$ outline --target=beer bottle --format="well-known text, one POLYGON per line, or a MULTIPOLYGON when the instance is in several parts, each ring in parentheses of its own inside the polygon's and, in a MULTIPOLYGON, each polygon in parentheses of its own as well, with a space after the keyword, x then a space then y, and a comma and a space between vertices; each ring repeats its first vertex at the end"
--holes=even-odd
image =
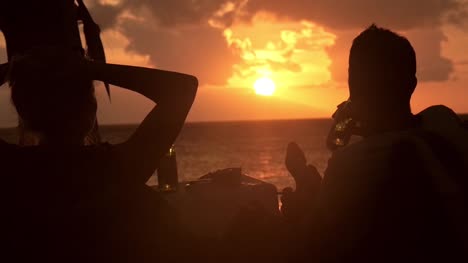
POLYGON ((160 161, 159 166, 157 170, 158 182, 158 187, 160 191, 165 192, 169 192, 176 191, 178 186, 178 174, 177 167, 176 154, 174 144, 160 161))
POLYGON ((349 142, 352 135, 353 131, 359 124, 352 118, 351 113, 351 102, 352 101, 348 100, 338 105, 337 110, 332 117, 334 122, 327 137, 326 143, 328 148, 333 151, 339 148, 346 146, 349 142))

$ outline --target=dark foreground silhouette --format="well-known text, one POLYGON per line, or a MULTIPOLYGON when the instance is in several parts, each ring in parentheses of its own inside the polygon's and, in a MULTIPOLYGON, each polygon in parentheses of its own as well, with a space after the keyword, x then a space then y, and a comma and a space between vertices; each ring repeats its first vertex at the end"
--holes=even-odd
MULTIPOLYGON (((55 79, 46 86, 37 86, 50 71, 36 76, 28 63, 37 58, 31 56, 15 62, 10 81, 13 102, 24 123, 40 135, 41 140, 38 146, 21 147, 5 143, 1 144, 3 183, 7 187, 2 191, 7 223, 11 249, 29 250, 28 254, 17 252, 21 255, 33 255, 38 258, 64 260, 78 252, 79 256, 119 257, 126 256, 132 258, 143 254, 140 248, 162 255, 167 243, 148 250, 156 244, 156 237, 176 238, 176 228, 170 228, 175 223, 170 211, 153 191, 146 189, 145 183, 155 170, 158 161, 170 148, 181 128, 195 96, 197 82, 195 78, 181 74, 150 69, 106 64, 84 63, 82 69, 90 71, 80 76, 89 76, 89 80, 97 79, 141 93, 159 104, 148 115, 128 141, 118 145, 103 144, 92 146, 83 146, 84 137, 94 123, 95 103, 90 82, 79 83, 88 85, 68 86, 65 94, 59 80, 55 79), (61 101, 56 104, 55 100, 67 100, 68 107, 61 101), (24 67, 24 72, 16 72, 24 67), (55 96, 52 101, 48 96, 55 96), (30 99, 41 101, 36 103, 30 99)), ((54 60, 57 66, 62 67, 63 61, 54 60)))
POLYGON ((433 106, 416 115, 411 114, 410 99, 417 84, 415 52, 408 40, 388 30, 371 26, 354 40, 349 57, 349 82, 350 100, 340 105, 327 144, 336 150, 329 162, 315 207, 302 214, 306 219, 302 229, 310 234, 304 238, 305 245, 303 253, 296 254, 302 259, 319 258, 321 262, 465 262, 468 253, 467 180, 468 133, 462 122, 454 112, 445 106, 433 106), (351 135, 361 135, 363 139, 346 147, 351 135))
POLYGON ((6 34, 9 53, 9 63, 2 66, 5 79, 11 87, 11 99, 26 129, 35 133, 40 145, 23 147, 0 141, 0 156, 2 180, 1 202, 2 206, 2 252, 0 256, 4 262, 145 262, 159 259, 166 262, 174 258, 174 251, 185 250, 179 226, 173 212, 162 198, 155 192, 146 187, 145 183, 155 170, 159 159, 169 150, 183 125, 195 97, 198 82, 195 77, 183 74, 153 69, 107 64, 101 62, 85 60, 79 47, 73 45, 73 40, 67 43, 66 25, 58 25, 53 21, 75 13, 60 12, 60 8, 70 4, 74 7, 73 0, 42 3, 33 3, 37 9, 28 9, 12 15, 3 9, 0 25, 6 34), (118 145, 100 144, 85 147, 85 138, 95 126, 97 105, 92 80, 100 80, 141 94, 157 104, 127 141, 118 145), (43 19, 36 20, 45 23, 44 29, 33 23, 38 16, 43 19))
MULTIPOLYGON (((289 145, 286 166, 297 181, 296 191, 287 190, 283 197, 282 217, 271 215, 254 206, 242 210, 235 218, 221 240, 209 240, 191 236, 178 222, 174 211, 157 193, 146 187, 145 183, 157 167, 158 160, 168 151, 182 127, 196 94, 198 80, 190 75, 151 69, 86 61, 71 45, 57 45, 54 30, 63 30, 53 23, 53 16, 45 16, 50 28, 45 32, 46 38, 37 33, 32 35, 38 45, 32 48, 22 42, 6 42, 11 47, 19 48, 1 68, 11 88, 13 103, 26 128, 34 132, 39 140, 39 145, 23 147, 0 141, 0 154, 3 190, 0 197, 2 209, 2 255, 6 262, 180 262, 193 261, 258 262, 319 260, 324 262, 441 261, 462 261, 466 255, 467 219, 466 215, 467 135, 462 123, 450 109, 442 106, 432 107, 416 115, 412 115, 409 102, 417 83, 415 54, 408 40, 389 31, 372 26, 355 39, 351 50, 349 70, 350 100, 341 107, 329 140, 338 150, 333 154, 323 180, 313 166, 308 165, 300 148, 294 144, 289 145), (119 145, 100 144, 85 147, 84 139, 95 126, 96 104, 92 80, 99 80, 137 92, 157 103, 129 140, 119 145), (362 135, 364 140, 345 147, 351 135, 362 135)), ((7 32, 15 34, 35 32, 34 25, 18 19, 16 15, 0 18, 0 28, 9 18, 15 21, 7 32)), ((74 1, 56 1, 70 4, 74 1)))

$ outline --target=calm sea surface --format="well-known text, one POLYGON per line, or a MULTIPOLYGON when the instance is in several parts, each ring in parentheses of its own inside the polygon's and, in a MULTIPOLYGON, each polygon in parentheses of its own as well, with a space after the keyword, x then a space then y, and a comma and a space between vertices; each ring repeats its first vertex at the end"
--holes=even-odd
MULTIPOLYGON (((294 186, 294 182, 285 168, 284 161, 287 144, 292 141, 297 142, 305 152, 309 163, 316 165, 321 173, 325 168, 330 154, 325 145, 325 138, 332 121, 326 120, 289 120, 283 121, 234 122, 214 123, 187 123, 175 144, 177 157, 180 180, 194 180, 207 173, 220 169, 234 167, 241 167, 244 173, 250 176, 275 184, 279 190, 288 186, 294 186)), ((134 130, 137 126, 128 125, 124 126, 101 126, 101 132, 104 139, 112 144, 124 141, 134 130)), ((0 135, 3 139, 14 140, 13 130, 2 130, 0 135)), ((155 184, 157 179, 153 178, 148 183, 155 184)))
MULTIPOLYGON (((292 141, 297 142, 303 149, 310 163, 316 165, 319 171, 323 171, 326 167, 330 154, 325 145, 325 139, 331 124, 330 120, 290 120, 284 121, 235 122, 215 123, 187 123, 175 144, 177 157, 180 180, 194 180, 207 173, 220 169, 240 166, 245 174, 275 184, 279 190, 287 186, 294 186, 294 182, 285 168, 284 161, 287 144, 292 141)), ((112 143, 120 142, 129 136, 135 127, 131 126, 108 126, 101 128, 104 139, 112 143)))

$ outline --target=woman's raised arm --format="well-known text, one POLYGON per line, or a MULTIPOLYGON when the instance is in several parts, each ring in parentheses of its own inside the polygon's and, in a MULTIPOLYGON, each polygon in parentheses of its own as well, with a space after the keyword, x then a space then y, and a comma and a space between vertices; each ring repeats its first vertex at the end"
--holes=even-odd
POLYGON ((125 142, 115 146, 115 153, 120 163, 115 165, 126 174, 134 174, 139 182, 146 182, 157 167, 158 161, 171 147, 181 130, 194 100, 197 91, 198 81, 195 77, 179 73, 146 68, 91 62, 89 66, 91 78, 97 80, 105 81, 113 85, 128 89, 139 93, 152 100, 157 104, 146 117, 131 137, 125 142))

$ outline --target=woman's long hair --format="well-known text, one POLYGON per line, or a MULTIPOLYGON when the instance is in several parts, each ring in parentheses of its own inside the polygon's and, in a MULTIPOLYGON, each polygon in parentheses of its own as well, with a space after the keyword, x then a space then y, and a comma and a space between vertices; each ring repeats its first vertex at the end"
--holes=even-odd
MULTIPOLYGON (((0 69, 0 81, 5 82, 10 76, 13 57, 21 56, 41 46, 49 49, 54 46, 68 48, 72 51, 76 51, 92 60, 105 62, 105 55, 103 46, 100 37, 100 27, 94 22, 83 1, 78 0, 78 7, 72 0, 66 1, 61 0, 53 2, 33 2, 34 8, 25 9, 21 5, 9 6, 11 9, 1 11, 3 16, 0 26, 5 36, 9 60, 9 65, 3 65, 0 69), (82 22, 87 47, 86 52, 81 46, 81 41, 78 26, 78 21, 82 22), (41 21, 43 27, 39 29, 45 31, 39 34, 37 28, 36 21, 41 21), (15 16, 19 12, 25 15, 19 20, 16 19, 15 16), (55 25, 63 19, 63 25, 55 25), (60 17, 55 18, 49 14, 56 14, 60 17), (68 29, 63 32, 63 28, 68 29)), ((38 143, 38 139, 36 135, 20 116, 18 124, 19 145, 34 145, 38 143)), ((89 133, 85 138, 85 144, 97 144, 101 142, 97 120, 95 124, 89 133)), ((110 97, 109 85, 105 84, 107 91, 110 97)))

